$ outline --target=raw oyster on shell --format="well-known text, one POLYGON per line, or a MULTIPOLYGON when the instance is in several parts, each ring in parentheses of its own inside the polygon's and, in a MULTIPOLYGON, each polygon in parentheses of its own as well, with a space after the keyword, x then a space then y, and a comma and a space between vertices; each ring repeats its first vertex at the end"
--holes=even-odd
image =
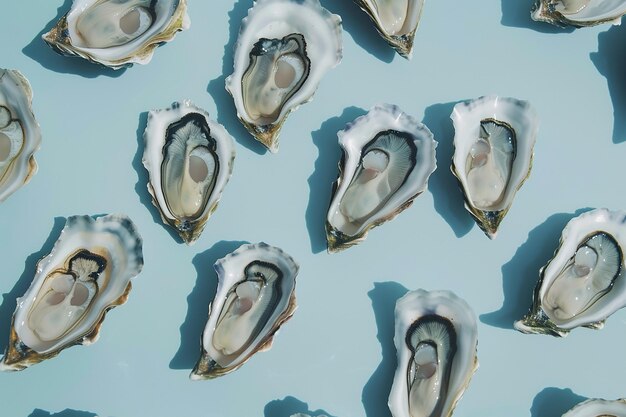
POLYGON ((606 318, 626 305, 626 288, 624 256, 624 249, 626 245, 626 211, 613 211, 602 208, 583 213, 569 221, 562 233, 559 246, 554 256, 539 272, 540 277, 534 292, 532 305, 528 314, 515 323, 515 329, 525 333, 539 333, 564 337, 574 328, 581 326, 598 329, 603 327, 606 318))
POLYGON ((411 205, 414 199, 426 189, 429 176, 436 168, 435 149, 437 144, 428 128, 393 105, 383 104, 374 107, 365 115, 348 124, 344 130, 338 132, 339 143, 343 151, 343 156, 339 166, 339 176, 333 186, 332 197, 325 224, 329 252, 336 252, 347 248, 364 240, 369 230, 393 218, 411 205))
POLYGON ((561 417, 626 417, 626 399, 620 399, 612 401, 601 399, 589 399, 578 404, 561 417))
POLYGON ((74 0, 70 9, 49 32, 42 36, 43 40, 58 53, 70 56, 78 56, 93 62, 115 69, 131 66, 135 63, 146 64, 150 61, 155 49, 160 45, 172 40, 178 31, 186 30, 191 26, 187 11, 187 0, 74 0))
POLYGON ((299 267, 291 257, 280 249, 262 242, 257 244, 245 244, 230 254, 216 262, 214 266, 218 276, 218 283, 216 295, 209 307, 208 320, 202 336, 202 353, 190 376, 191 380, 210 379, 227 374, 239 368, 257 352, 267 350, 271 347, 274 335, 283 323, 290 319, 296 310, 295 281, 299 267))
POLYGON ((536 0, 531 12, 531 16, 533 20, 546 22, 561 27, 565 26, 582 27, 593 26, 605 23, 611 23, 615 25, 620 25, 622 16, 626 13, 626 0, 536 0))
POLYGON ((58 355, 63 349, 75 345, 89 345, 97 340, 106 312, 114 307, 125 303, 131 289, 131 279, 141 271, 143 265, 142 240, 131 220, 123 215, 108 215, 94 219, 89 216, 73 216, 69 217, 52 251, 38 262, 34 279, 25 294, 17 300, 17 307, 13 316, 8 347, 0 364, 0 371, 17 371, 58 355))
POLYGON ((209 114, 204 110, 194 105, 187 99, 180 102, 174 102, 170 108, 150 111, 144 135, 145 147, 142 161, 150 177, 148 187, 154 205, 159 209, 163 222, 175 228, 182 239, 188 244, 193 244, 201 234, 209 217, 217 207, 223 191, 231 176, 235 154, 234 141, 222 125, 210 119, 209 114))
POLYGON ((234 72, 226 80, 226 88, 233 97, 239 119, 250 133, 273 153, 278 151, 278 134, 289 113, 311 100, 323 75, 340 62, 342 57, 341 18, 329 12, 320 5, 319 0, 257 0, 242 22, 234 53, 234 72))

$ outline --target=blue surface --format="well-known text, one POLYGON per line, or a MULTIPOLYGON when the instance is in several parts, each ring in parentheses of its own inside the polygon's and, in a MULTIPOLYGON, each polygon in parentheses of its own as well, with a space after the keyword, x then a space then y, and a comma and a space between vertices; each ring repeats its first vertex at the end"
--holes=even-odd
POLYGON ((238 122, 223 81, 232 71, 232 46, 251 1, 190 1, 191 29, 157 50, 151 64, 115 72, 75 59, 57 56, 39 38, 70 5, 69 1, 5 1, 0 19, 2 66, 22 70, 34 89, 34 112, 42 127, 43 143, 37 158, 41 169, 29 184, 0 205, 0 292, 5 293, 0 308, 0 347, 4 350, 15 299, 29 286, 36 260, 48 253, 68 215, 125 212, 135 221, 144 239, 145 268, 136 279, 127 304, 109 312, 99 341, 92 346, 70 348, 57 357, 19 373, 0 375, 1 416, 22 417, 160 416, 287 417, 294 412, 323 410, 334 417, 390 417, 386 405, 395 363, 392 335, 394 302, 407 288, 450 289, 468 301, 479 317, 479 368, 455 412, 455 417, 509 416, 556 417, 584 397, 618 398, 624 394, 626 311, 617 312, 600 331, 577 329, 564 340, 515 332, 511 324, 528 309, 539 269, 555 250, 563 224, 586 207, 626 208, 624 188, 626 149, 626 26, 563 30, 529 20, 530 0, 427 1, 417 34, 413 61, 401 59, 379 38, 368 18, 349 0, 324 0, 323 5, 344 18, 344 61, 324 78, 314 99, 287 118, 278 155, 266 154, 238 122), (396 219, 372 231, 365 243, 333 256, 325 254, 323 223, 340 154, 335 132, 378 102, 391 102, 424 121, 436 136, 438 168, 431 178, 428 191, 396 219), (297 289, 299 309, 278 335, 271 351, 258 354, 240 370, 214 381, 192 382, 186 378, 199 353, 200 334, 216 284, 212 263, 242 243, 262 241, 281 247, 302 264, 297 289), (140 162, 146 110, 165 107, 185 97, 208 110, 238 140, 234 172, 218 208, 195 247, 180 245, 160 220, 146 190, 147 176, 140 162), (488 241, 463 208, 461 195, 450 170, 453 131, 449 116, 455 102, 488 93, 528 99, 535 106, 541 120, 533 172, 516 199, 495 241, 488 241))

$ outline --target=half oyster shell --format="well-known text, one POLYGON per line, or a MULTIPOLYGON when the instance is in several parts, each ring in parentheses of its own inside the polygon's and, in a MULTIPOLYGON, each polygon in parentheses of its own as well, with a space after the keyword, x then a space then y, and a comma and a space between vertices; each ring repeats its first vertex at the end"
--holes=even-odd
POLYGON ((191 380, 210 379, 227 374, 239 368, 257 352, 267 350, 271 347, 274 335, 283 323, 290 319, 296 310, 295 281, 299 267, 291 257, 280 249, 262 242, 257 244, 245 244, 213 265, 218 275, 218 283, 216 295, 209 307, 209 316, 202 338, 202 354, 190 376, 191 380))
POLYGON ((40 128, 32 112, 32 91, 29 82, 19 71, 0 68, 0 202, 4 201, 13 193, 28 182, 38 169, 34 154, 39 149, 41 142, 41 135, 40 128))
POLYGON ((173 39, 178 31, 190 28, 190 21, 186 11, 186 0, 74 0, 70 9, 49 32, 42 36, 43 40, 58 53, 69 56, 78 56, 114 69, 118 69, 131 66, 135 63, 146 64, 150 61, 156 47, 173 39))
POLYGON ((553 258, 539 272, 540 276, 533 297, 533 303, 528 314, 515 323, 515 329, 525 333, 537 333, 565 337, 573 328, 581 326, 598 329, 603 327, 606 318, 626 305, 626 287, 624 253, 626 246, 626 211, 613 211, 603 208, 587 212, 569 221, 562 233, 560 243, 553 258))
POLYGON ((622 16, 626 13, 626 0, 536 0, 531 12, 531 16, 533 20, 546 22, 560 27, 567 26, 582 27, 593 26, 605 23, 620 24, 622 16))
POLYGON ((342 60, 341 18, 324 9, 317 0, 257 0, 242 23, 234 53, 234 72, 226 80, 226 88, 233 97, 239 119, 250 133, 273 153, 278 151, 278 134, 289 113, 311 100, 323 75, 342 60))
POLYGON ((561 417, 626 417, 626 399, 620 399, 612 401, 600 399, 590 399, 578 404, 561 417))
POLYGON ((397 367, 389 399, 389 407, 393 417, 449 417, 468 385, 472 376, 478 367, 477 352, 477 325, 475 315, 466 302, 449 291, 427 291, 420 289, 408 293, 397 301, 395 311, 395 332, 394 341, 397 352, 397 367))
POLYGON ((69 217, 63 230, 49 255, 40 260, 32 283, 24 295, 17 300, 17 307, 13 316, 9 344, 0 364, 0 371, 17 371, 58 355, 63 349, 75 345, 88 345, 96 341, 106 312, 114 307, 125 303, 131 289, 131 279, 141 271, 143 265, 142 241, 131 220, 123 215, 107 215, 94 220, 89 216, 75 216, 69 217))
POLYGON ((231 176, 235 154, 234 141, 222 125, 210 119, 209 115, 206 111, 195 106, 188 99, 181 102, 174 102, 170 108, 150 111, 144 135, 145 147, 142 161, 151 178, 148 187, 154 205, 159 209, 163 222, 175 228, 183 240, 188 244, 192 244, 199 238, 209 217, 217 207, 222 193, 231 176))
POLYGON ((495 239, 499 225, 512 205, 515 194, 529 176, 532 165, 533 153, 538 127, 538 117, 528 102, 512 98, 493 96, 485 96, 474 100, 455 105, 451 117, 455 130, 454 144, 455 148, 451 170, 457 178, 465 200, 465 207, 474 218, 479 226, 490 239, 495 239))
POLYGON ((363 241, 370 229, 392 219, 402 211, 410 206, 415 198, 426 189, 429 176, 436 168, 435 149, 437 144, 428 128, 393 105, 381 104, 374 107, 365 115, 348 124, 344 130, 338 132, 339 143, 343 151, 343 156, 339 166, 339 177, 333 185, 332 197, 326 220, 326 232, 329 252, 337 252, 363 241))

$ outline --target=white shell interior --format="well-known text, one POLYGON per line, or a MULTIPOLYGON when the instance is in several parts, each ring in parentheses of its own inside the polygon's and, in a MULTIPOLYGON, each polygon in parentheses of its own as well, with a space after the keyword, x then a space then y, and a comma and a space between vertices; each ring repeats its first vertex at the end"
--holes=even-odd
POLYGON ((414 31, 418 25, 424 4, 424 0, 361 0, 370 10, 378 26, 389 36, 399 36, 406 35, 414 31))
MULTIPOLYGON (((587 23, 591 23, 599 21, 606 21, 615 20, 615 24, 619 24, 619 20, 622 15, 626 14, 626 0, 549 0, 554 10, 560 13, 567 19, 574 22, 587 23), (575 13, 567 12, 568 9, 574 11, 580 8, 581 6, 585 6, 575 13)), ((533 15, 534 20, 544 20, 540 18, 543 7, 547 7, 542 3, 546 0, 541 0, 542 2, 533 15)))
POLYGON ((622 399, 614 400, 614 401, 599 399, 591 399, 578 404, 561 417, 597 417, 601 416, 622 417, 626 417, 626 400, 622 399))

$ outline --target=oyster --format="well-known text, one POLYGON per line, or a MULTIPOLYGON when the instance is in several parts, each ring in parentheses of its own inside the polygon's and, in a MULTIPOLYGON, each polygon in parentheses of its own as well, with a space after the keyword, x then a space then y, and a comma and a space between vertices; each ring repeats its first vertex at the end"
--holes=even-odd
POLYGON ((525 333, 540 333, 563 337, 574 328, 580 326, 595 328, 603 327, 605 319, 619 309, 626 306, 626 289, 624 255, 626 244, 626 212, 603 209, 595 209, 570 220, 562 232, 560 243, 553 258, 539 272, 540 277, 534 292, 532 308, 527 315, 515 323, 515 329, 525 333))
POLYGON ((39 261, 33 281, 24 295, 17 300, 17 307, 13 316, 9 344, 0 364, 0 370, 17 371, 57 355, 65 348, 75 345, 89 345, 97 340, 101 326, 107 311, 126 302, 131 288, 130 280, 140 272, 143 264, 142 241, 131 220, 124 215, 109 215, 95 219, 88 216, 73 216, 69 218, 50 254, 39 261))
POLYGON ((393 417, 449 417, 452 413, 478 366, 477 353, 477 325, 475 315, 466 302, 450 291, 427 291, 420 289, 408 293, 397 301, 395 311, 395 332, 394 341, 397 352, 397 366, 389 399, 389 407, 393 417))
POLYGON ((558 26, 568 26, 581 27, 591 26, 606 23, 620 24, 621 18, 626 12, 626 0, 536 0, 531 13, 532 20, 546 22, 558 26))
POLYGON ((394 48, 401 56, 410 59, 412 54, 415 33, 417 29, 422 12, 424 0, 354 0, 371 18, 380 34, 390 46, 394 48))
POLYGON ((74 0, 70 9, 49 32, 42 36, 43 40, 57 52, 64 55, 81 57, 90 61, 115 69, 131 66, 135 63, 146 64, 150 61, 156 47, 173 39, 178 31, 189 29, 190 21, 186 11, 186 0, 74 0))
POLYGON ((33 154, 39 149, 41 142, 41 134, 39 125, 35 119, 32 110, 32 91, 29 82, 19 71, 0 68, 0 203, 6 199, 19 188, 27 183, 37 171, 37 164, 33 154))
POLYGON ((533 157, 533 149, 538 128, 538 119, 534 110, 527 101, 495 96, 485 96, 474 100, 456 105, 451 116, 455 130, 454 144, 455 148, 451 170, 457 178, 464 195, 465 206, 488 237, 492 239, 496 237, 498 227, 510 208, 516 193, 530 174, 533 157))
POLYGON ((289 113, 311 100, 323 75, 342 60, 341 18, 329 12, 320 5, 319 0, 257 0, 242 23, 235 49, 233 74, 226 79, 226 88, 233 97, 239 119, 250 133, 273 153, 278 151, 278 134, 289 113))
POLYGON ((202 354, 190 376, 191 380, 211 379, 227 374, 241 367, 253 354, 270 348, 275 334, 283 323, 290 319, 296 309, 295 282, 299 267, 292 258, 280 249, 261 242, 257 244, 245 244, 213 265, 218 275, 218 283, 216 295, 209 307, 209 316, 202 338, 202 354))
POLYGON ((370 229, 391 219, 410 206, 415 198, 426 189, 429 176, 436 169, 435 150, 437 144, 428 128, 393 105, 382 104, 374 107, 365 115, 348 124, 344 130, 338 132, 339 143, 343 150, 343 157, 339 167, 339 176, 333 186, 333 195, 326 220, 326 232, 329 252, 337 252, 363 241, 370 229))
POLYGON ((147 124, 144 134, 145 148, 142 161, 151 178, 148 187, 154 204, 159 210, 163 221, 176 229, 182 239, 188 244, 192 244, 198 239, 209 217, 216 208, 222 193, 231 176, 235 154, 234 141, 223 126, 211 120, 207 112, 185 100, 180 103, 175 101, 171 107, 163 110, 153 110, 149 112, 147 124))
POLYGON ((561 417, 626 417, 626 399, 620 399, 613 401, 598 399, 590 399, 578 404, 561 417))

